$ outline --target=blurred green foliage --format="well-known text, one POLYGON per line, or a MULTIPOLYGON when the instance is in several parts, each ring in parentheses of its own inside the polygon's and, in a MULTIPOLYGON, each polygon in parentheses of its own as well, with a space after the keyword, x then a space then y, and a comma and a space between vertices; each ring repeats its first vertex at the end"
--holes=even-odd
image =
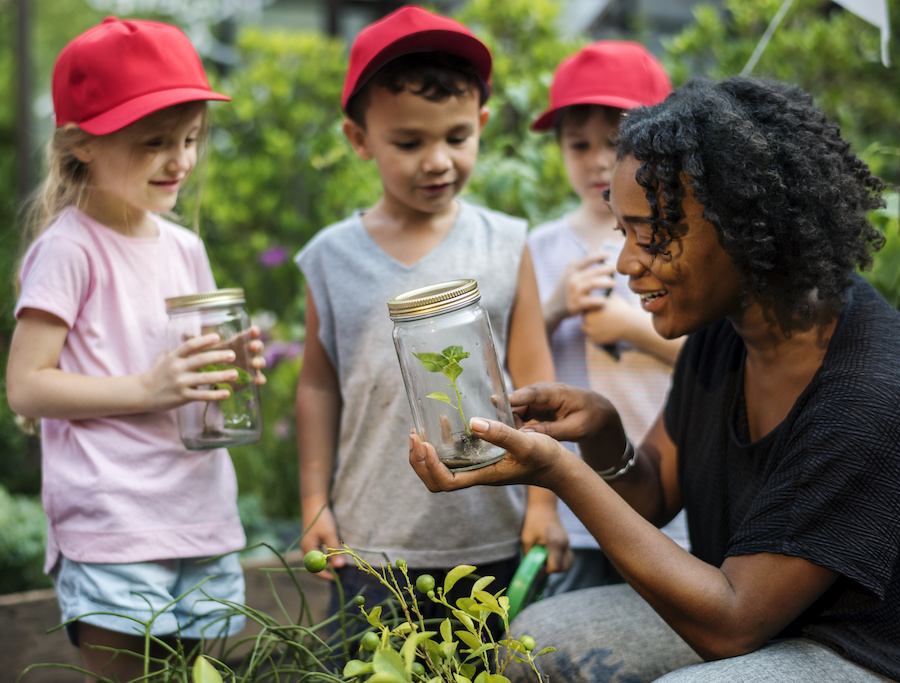
MULTIPOLYGON (((219 286, 243 286, 254 322, 264 329, 268 367, 262 394, 265 432, 260 443, 232 449, 242 497, 241 512, 251 538, 269 538, 274 527, 282 542, 298 532, 298 480, 293 412, 304 330, 304 292, 302 278, 291 258, 319 229, 375 202, 381 189, 375 165, 358 160, 342 134, 339 104, 349 46, 343 41, 310 32, 264 31, 245 27, 236 38, 237 65, 221 72, 209 69, 213 87, 232 96, 233 102, 211 104, 213 128, 208 164, 193 179, 200 195, 187 193, 179 212, 190 218, 196 211, 219 286)), ((488 44, 494 55, 493 94, 488 103, 492 115, 483 133, 480 159, 465 194, 470 200, 529 220, 532 225, 558 216, 575 205, 553 134, 536 134, 527 129, 534 116, 546 106, 546 91, 557 63, 586 42, 587 38, 563 39, 556 27, 562 4, 553 0, 468 0, 456 16, 488 44)), ((900 177, 900 129, 895 125, 900 103, 900 70, 881 66, 878 30, 826 0, 795 0, 753 73, 797 82, 816 98, 874 169, 894 182, 900 177)), ((677 85, 692 75, 722 76, 741 72, 782 0, 725 0, 723 8, 697 6, 695 23, 667 42, 662 58, 677 85)), ((0 359, 4 366, 12 326, 12 275, 19 248, 15 227, 14 26, 10 0, 0 0, 0 215, 0 359)), ((0 529, 20 529, 0 539, 0 593, 10 573, 42 582, 43 517, 36 497, 26 499, 0 491, 0 529), (5 569, 27 555, 26 568, 5 569)), ((46 108, 52 64, 63 44, 103 17, 84 3, 62 0, 33 0, 35 97, 46 108)), ((37 494, 39 483, 38 443, 20 433, 2 392, 0 408, 0 481, 12 494, 37 494)), ((900 306, 900 235, 897 200, 894 194, 887 209, 872 216, 888 239, 868 277, 895 306, 900 306)), ((900 36, 900 12, 892 13, 893 35, 900 36)))
MULTIPOLYGON (((887 68, 881 63, 880 30, 829 0, 794 0, 759 59, 750 75, 796 83, 812 95, 817 103, 840 127, 842 133, 877 174, 894 184, 900 183, 900 159, 895 152, 900 146, 900 127, 896 125, 900 102, 900 56, 895 48, 892 67, 887 68)), ((663 59, 676 86, 692 76, 703 75, 715 78, 740 73, 784 0, 724 0, 721 8, 699 4, 694 10, 695 22, 665 44, 666 52, 663 59)), ((890 14, 894 47, 900 32, 900 13, 895 6, 890 14)))

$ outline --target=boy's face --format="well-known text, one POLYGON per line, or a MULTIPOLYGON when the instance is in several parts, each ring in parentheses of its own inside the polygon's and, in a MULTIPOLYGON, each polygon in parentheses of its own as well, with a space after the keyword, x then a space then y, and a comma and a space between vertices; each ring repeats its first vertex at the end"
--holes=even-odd
POLYGON ((412 212, 437 215, 447 209, 469 179, 476 162, 480 133, 489 116, 487 108, 480 105, 477 91, 474 87, 458 98, 452 96, 440 101, 431 101, 406 89, 396 95, 383 87, 373 87, 365 117, 366 129, 348 119, 344 123, 344 131, 359 157, 365 160, 374 159, 381 177, 384 191, 383 202, 387 210, 401 213, 412 212))
POLYGON ((602 194, 609 186, 613 169, 616 163, 616 146, 614 141, 617 130, 617 124, 611 122, 609 112, 602 107, 592 107, 587 118, 577 118, 564 114, 561 122, 559 139, 564 162, 570 184, 585 206, 598 213, 608 213, 608 208, 602 194))

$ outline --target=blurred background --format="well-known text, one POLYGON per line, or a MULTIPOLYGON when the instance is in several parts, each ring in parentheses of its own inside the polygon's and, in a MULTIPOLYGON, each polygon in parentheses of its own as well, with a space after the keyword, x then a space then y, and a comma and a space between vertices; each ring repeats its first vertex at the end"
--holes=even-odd
MULTIPOLYGON (((283 549, 301 534, 293 412, 294 395, 304 337, 304 283, 291 258, 317 230, 376 200, 380 189, 375 167, 359 161, 342 135, 339 103, 349 45, 361 27, 404 4, 379 0, 0 0, 0 362, 4 370, 13 325, 14 276, 21 253, 17 212, 42 173, 43 148, 53 129, 49 79, 56 56, 69 40, 108 16, 164 20, 185 29, 205 60, 214 88, 233 97, 231 104, 212 104, 213 133, 207 166, 197 173, 178 211, 189 220, 196 210, 219 286, 245 288, 253 321, 265 330, 268 382, 261 393, 266 429, 261 443, 232 449, 241 491, 241 513, 252 543, 264 539, 283 549)), ((698 74, 715 77, 740 73, 753 60, 752 74, 795 82, 811 93, 873 169, 893 185, 900 181, 900 72, 882 62, 882 32, 840 4, 826 0, 449 0, 422 4, 460 20, 489 45, 495 57, 490 121, 484 133, 478 166, 465 194, 470 200, 538 223, 563 214, 573 201, 553 136, 531 134, 527 124, 544 107, 551 74, 560 60, 588 42, 602 38, 635 40, 644 43, 665 63, 675 86, 698 74)), ((0 379, 0 595, 50 586, 41 572, 45 531, 40 501, 40 447, 38 438, 23 434, 8 406, 0 379)), ((897 194, 890 193, 887 208, 871 217, 889 238, 872 271, 865 273, 895 306, 900 305, 900 242, 897 194)), ((888 0, 893 37, 900 34, 900 5, 888 0)), ((894 41, 887 51, 900 61, 894 41)))

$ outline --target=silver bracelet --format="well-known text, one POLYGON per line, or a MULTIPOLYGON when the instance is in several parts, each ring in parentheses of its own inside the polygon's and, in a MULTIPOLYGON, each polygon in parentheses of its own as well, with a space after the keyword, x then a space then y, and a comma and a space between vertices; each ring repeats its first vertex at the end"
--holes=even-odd
POLYGON ((619 467, 614 466, 604 470, 596 470, 594 471, 607 482, 616 480, 625 475, 636 463, 639 451, 634 446, 630 439, 626 434, 626 445, 625 450, 620 460, 623 464, 619 467))

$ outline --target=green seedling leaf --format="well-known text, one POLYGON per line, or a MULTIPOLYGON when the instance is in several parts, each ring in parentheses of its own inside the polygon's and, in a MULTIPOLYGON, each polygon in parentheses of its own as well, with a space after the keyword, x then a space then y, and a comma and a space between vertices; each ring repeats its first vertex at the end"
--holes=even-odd
POLYGON ((453 586, 461 579, 475 571, 477 567, 470 565, 460 565, 450 570, 447 575, 444 582, 444 591, 445 595, 450 592, 453 586))
POLYGON ((463 372, 463 369, 456 361, 449 363, 442 369, 443 374, 452 382, 455 382, 456 378, 463 372))
POLYGON ((534 656, 538 656, 554 652, 556 652, 556 648, 551 646, 549 646, 544 648, 535 655, 534 656))
POLYGON ((462 347, 453 345, 448 347, 442 351, 442 355, 449 360, 456 362, 470 356, 469 352, 463 351, 462 347))
POLYGON ((429 372, 441 372, 443 368, 449 361, 441 355, 436 353, 423 352, 418 354, 413 354, 429 372))
POLYGON ((452 405, 452 401, 446 393, 442 392, 435 392, 426 396, 426 398, 430 398, 436 400, 442 401, 452 405))

